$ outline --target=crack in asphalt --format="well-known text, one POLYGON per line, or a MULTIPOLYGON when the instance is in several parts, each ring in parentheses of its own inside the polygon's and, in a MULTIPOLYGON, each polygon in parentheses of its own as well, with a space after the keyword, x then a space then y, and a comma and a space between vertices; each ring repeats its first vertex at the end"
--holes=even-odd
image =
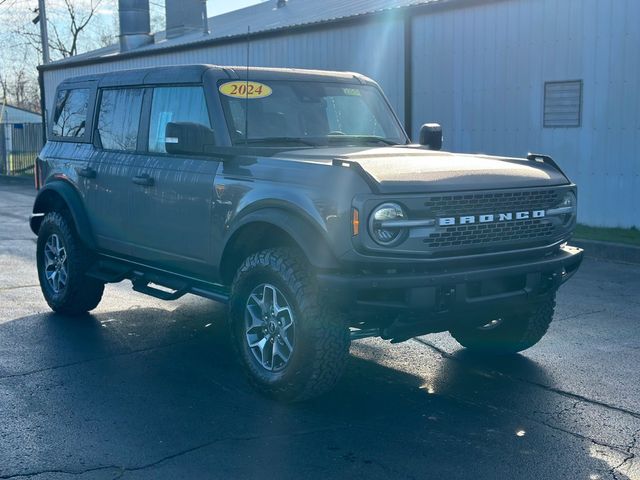
POLYGON ((640 429, 634 433, 631 442, 623 453, 627 455, 619 464, 611 468, 609 472, 615 480, 623 480, 618 478, 618 474, 619 470, 624 467, 624 465, 633 460, 636 456, 635 452, 633 451, 636 447, 639 434, 640 436, 640 429))
POLYGON ((61 474, 77 476, 98 471, 115 470, 119 472, 118 476, 114 477, 114 480, 122 478, 126 473, 150 469, 163 463, 199 450, 227 441, 240 442, 265 439, 270 440, 281 438, 290 438, 323 432, 337 431, 353 427, 349 424, 344 424, 325 427, 300 431, 286 434, 268 435, 243 435, 220 438, 191 447, 163 457, 155 461, 142 465, 129 467, 114 465, 98 466, 80 470, 50 469, 44 469, 36 471, 3 475, 0 475, 0 479, 5 480, 9 479, 34 477, 39 475, 52 474, 56 473, 61 474))
MULTIPOLYGON (((626 414, 640 420, 640 412, 636 412, 625 408, 613 405, 597 400, 586 397, 582 395, 570 392, 564 390, 531 380, 510 375, 494 370, 487 372, 497 377, 501 377, 539 387, 547 391, 569 398, 605 408, 614 411, 626 414)), ((420 338, 413 338, 412 340, 434 350, 444 358, 453 361, 458 362, 464 365, 464 363, 439 347, 427 341, 420 338)))
POLYGON ((8 287, 0 287, 0 291, 17 290, 15 289, 30 288, 38 287, 41 285, 37 284, 31 284, 29 285, 10 286, 8 287))
POLYGON ((566 316, 559 316, 556 318, 558 321, 562 321, 575 318, 597 314, 606 312, 606 309, 598 309, 600 310, 595 310, 584 312, 573 314, 566 316))

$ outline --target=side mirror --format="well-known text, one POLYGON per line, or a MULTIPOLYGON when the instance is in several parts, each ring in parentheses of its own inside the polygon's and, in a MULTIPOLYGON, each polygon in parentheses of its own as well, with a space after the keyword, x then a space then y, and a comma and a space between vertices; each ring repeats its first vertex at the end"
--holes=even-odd
POLYGON ((442 128, 440 124, 434 123, 429 123, 422 125, 420 131, 419 140, 419 144, 427 147, 432 150, 441 150, 442 146, 443 140, 442 128))
POLYGON ((174 154, 187 154, 204 155, 215 143, 214 134, 211 129, 201 124, 184 122, 171 122, 166 125, 165 132, 165 149, 167 153, 174 154))

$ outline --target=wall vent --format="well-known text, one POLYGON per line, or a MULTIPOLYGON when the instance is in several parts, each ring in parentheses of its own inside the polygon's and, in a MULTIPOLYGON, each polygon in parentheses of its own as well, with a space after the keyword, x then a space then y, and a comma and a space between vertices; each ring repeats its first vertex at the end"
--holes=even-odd
POLYGON ((544 89, 544 109, 543 128, 573 128, 581 126, 583 84, 582 80, 575 80, 573 81, 561 81, 545 82, 544 89))

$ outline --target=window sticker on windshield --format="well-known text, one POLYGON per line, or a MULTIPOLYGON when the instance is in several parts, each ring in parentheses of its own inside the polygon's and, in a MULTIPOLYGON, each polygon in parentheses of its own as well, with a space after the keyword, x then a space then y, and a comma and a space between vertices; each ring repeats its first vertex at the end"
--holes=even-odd
POLYGON ((232 81, 220 85, 219 90, 223 95, 234 98, 242 98, 257 99, 267 97, 272 94, 272 89, 268 86, 261 83, 250 81, 232 81))
POLYGON ((360 90, 356 88, 343 88, 343 91, 344 95, 351 96, 361 96, 360 90))

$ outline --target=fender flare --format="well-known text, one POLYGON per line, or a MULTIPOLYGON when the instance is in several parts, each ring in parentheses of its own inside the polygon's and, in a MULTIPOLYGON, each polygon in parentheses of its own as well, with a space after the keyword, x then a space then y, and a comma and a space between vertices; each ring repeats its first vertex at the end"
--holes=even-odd
POLYGON ((238 220, 228 234, 218 264, 224 260, 238 234, 244 227, 255 223, 268 224, 285 232, 298 246, 313 266, 322 269, 335 269, 339 266, 336 258, 329 246, 329 242, 326 232, 318 225, 302 213, 282 207, 265 206, 248 213, 238 220))
POLYGON ((63 202, 69 211, 76 230, 80 238, 89 248, 94 249, 96 245, 90 223, 80 193, 68 182, 63 180, 59 180, 48 183, 39 191, 35 201, 30 221, 31 230, 37 235, 41 224, 45 214, 52 210, 51 206, 53 202, 63 202))

